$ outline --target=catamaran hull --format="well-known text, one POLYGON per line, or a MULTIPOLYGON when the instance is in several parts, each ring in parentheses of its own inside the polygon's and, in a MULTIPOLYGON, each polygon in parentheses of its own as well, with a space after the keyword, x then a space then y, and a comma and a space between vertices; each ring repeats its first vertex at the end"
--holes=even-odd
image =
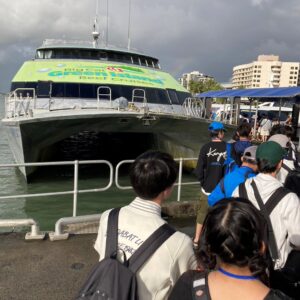
MULTIPOLYGON (((207 125, 208 121, 204 119, 188 118, 175 118, 172 116, 164 116, 150 115, 146 117, 142 115, 125 114, 90 114, 86 114, 51 116, 47 117, 18 120, 3 120, 8 137, 8 141, 15 160, 18 164, 27 163, 48 161, 53 159, 53 146, 71 136, 84 131, 106 135, 106 141, 108 136, 112 135, 119 140, 119 144, 128 145, 129 142, 131 149, 139 149, 144 151, 150 149, 158 149, 169 153, 176 157, 197 157, 200 149, 200 145, 207 141, 207 125), (129 133, 131 138, 127 141, 129 133)), ((121 147, 120 149, 105 149, 109 152, 113 152, 115 156, 120 156, 120 159, 133 159, 138 153, 131 151, 133 153, 127 153, 128 157, 124 157, 124 152, 121 147)), ((35 171, 36 167, 25 167, 23 166, 19 169, 26 178, 35 171)), ((195 161, 188 161, 185 166, 192 168, 195 166, 195 161)), ((111 147, 111 143, 104 141, 100 148, 111 147)), ((114 157, 114 161, 118 161, 118 157, 114 157)), ((97 159, 106 159, 103 157, 97 157, 97 159)), ((96 159, 93 156, 89 159, 96 159)))

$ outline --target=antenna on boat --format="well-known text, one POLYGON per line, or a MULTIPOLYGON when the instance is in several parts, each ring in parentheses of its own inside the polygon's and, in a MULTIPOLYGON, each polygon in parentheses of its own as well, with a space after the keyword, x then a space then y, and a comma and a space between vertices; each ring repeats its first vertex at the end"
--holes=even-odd
POLYGON ((129 51, 130 48, 130 41, 131 43, 130 37, 130 33, 131 17, 131 0, 129 0, 129 5, 128 20, 128 45, 127 47, 129 51))
POLYGON ((95 49, 98 45, 98 41, 100 34, 98 30, 98 4, 98 0, 96 0, 96 14, 93 26, 93 30, 92 34, 93 38, 93 46, 95 49))
POLYGON ((105 2, 107 2, 106 5, 106 46, 108 46, 108 23, 109 25, 108 19, 109 7, 108 0, 105 2))

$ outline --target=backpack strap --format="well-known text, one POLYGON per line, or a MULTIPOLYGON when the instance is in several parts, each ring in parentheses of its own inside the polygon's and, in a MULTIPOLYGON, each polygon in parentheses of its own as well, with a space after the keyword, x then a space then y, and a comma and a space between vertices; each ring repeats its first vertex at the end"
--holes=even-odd
POLYGON ((225 191, 226 193, 225 188, 225 184, 224 183, 225 177, 223 177, 219 183, 221 190, 224 196, 226 196, 225 191))
POLYGON ((130 268, 132 272, 136 273, 137 271, 158 248, 172 235, 177 231, 174 229, 166 223, 160 227, 150 235, 150 237, 145 241, 142 244, 133 254, 129 259, 129 268, 130 268))
POLYGON ((209 295, 208 280, 208 273, 204 272, 198 272, 194 274, 194 278, 192 283, 192 287, 193 293, 192 292, 193 298, 195 300, 208 300, 210 299, 209 295), (202 293, 199 297, 197 294, 198 291, 202 291, 202 293))
POLYGON ((240 184, 238 188, 239 188, 239 196, 240 198, 249 199, 248 196, 245 185, 245 182, 244 182, 240 184))
POLYGON ((275 190, 275 191, 270 197, 264 205, 266 209, 268 214, 270 215, 271 214, 273 210, 282 199, 290 192, 287 188, 281 187, 275 190))
POLYGON ((287 165, 283 163, 282 166, 282 168, 289 172, 290 172, 293 170, 287 166, 287 165))
POLYGON ((118 239, 118 220, 119 212, 121 208, 119 207, 111 210, 108 217, 107 230, 106 244, 105 257, 106 258, 110 257, 113 253, 117 251, 118 239))
MULTIPOLYGON (((260 195, 256 184, 254 180, 251 183, 252 189, 253 187, 255 197, 259 206, 260 210, 264 217, 268 225, 269 240, 268 245, 269 243, 269 248, 272 259, 275 261, 279 258, 279 255, 276 241, 273 229, 269 215, 269 214, 264 204, 260 195)), ((268 199, 270 200, 270 199, 272 196, 268 199)))

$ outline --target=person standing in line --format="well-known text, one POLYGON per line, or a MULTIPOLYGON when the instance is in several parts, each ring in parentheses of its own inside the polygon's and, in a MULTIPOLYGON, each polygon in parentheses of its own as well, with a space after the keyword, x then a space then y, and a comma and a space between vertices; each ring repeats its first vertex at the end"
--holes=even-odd
POLYGON ((195 235, 193 240, 195 248, 197 246, 200 236, 202 224, 207 212, 208 207, 207 198, 208 196, 213 190, 223 176, 223 168, 226 157, 226 144, 223 140, 224 138, 224 134, 226 130, 223 124, 219 122, 213 122, 209 125, 208 129, 210 133, 211 140, 208 144, 203 145, 200 151, 198 160, 196 168, 194 172, 200 182, 201 188, 201 193, 198 212, 197 213, 195 235))
POLYGON ((292 157, 292 152, 289 153, 290 147, 290 140, 286 135, 282 134, 275 134, 270 137, 268 141, 273 141, 279 144, 286 152, 287 153, 283 159, 282 167, 281 168, 276 175, 276 178, 283 184, 284 184, 288 175, 291 171, 295 170, 295 162, 292 157))
POLYGON ((243 154, 242 159, 242 165, 238 168, 224 176, 221 180, 216 187, 208 197, 208 202, 209 206, 213 206, 219 201, 224 198, 228 198, 232 196, 232 193, 239 184, 243 182, 248 178, 256 176, 257 168, 256 158, 256 154, 257 146, 251 146, 246 148, 243 154))
POLYGON ((243 299, 252 300, 293 300, 278 290, 269 289, 268 285, 266 253, 267 250, 265 240, 265 223, 259 211, 247 201, 241 198, 225 198, 216 204, 208 213, 204 221, 198 250, 196 252, 200 268, 197 270, 190 270, 184 273, 179 279, 170 295, 169 300, 193 300, 197 299, 210 300, 239 300, 243 299))
MULTIPOLYGON (((150 151, 141 155, 131 164, 130 177, 131 184, 137 196, 129 205, 122 207, 119 213, 118 228, 118 248, 126 254, 127 260, 150 235, 166 222, 161 216, 161 205, 168 199, 171 194, 177 177, 178 167, 173 158, 169 154, 156 151, 150 151)), ((191 238, 185 234, 177 231, 165 241, 137 272, 138 295, 140 300, 157 300, 166 299, 175 283, 182 273, 191 268, 195 268, 197 264, 194 253, 191 238)), ((107 224, 110 210, 101 214, 98 235, 94 247, 99 254, 99 260, 102 260, 105 256, 107 224)))
MULTIPOLYGON (((300 248, 300 200, 296 194, 287 190, 278 202, 273 208, 269 216, 275 239, 275 248, 278 252, 278 257, 275 261, 274 272, 272 272, 271 281, 273 287, 277 288, 292 296, 295 292, 290 281, 294 277, 299 279, 300 270, 299 251, 296 250, 300 248), (286 268, 286 263, 289 257, 295 256, 299 258, 293 262, 293 269, 286 268)), ((246 197, 256 208, 261 209, 258 200, 260 197, 265 208, 267 207, 266 203, 278 189, 284 187, 276 177, 282 165, 283 159, 286 152, 279 144, 274 141, 268 141, 258 146, 256 153, 256 157, 259 173, 257 176, 248 179, 241 185, 235 189, 232 195, 234 197, 246 197), (242 185, 245 189, 242 196, 242 185), (257 194, 254 190, 257 189, 257 194)))
MULTIPOLYGON (((232 144, 230 148, 231 148, 231 155, 230 155, 235 161, 238 166, 241 166, 242 163, 241 158, 246 148, 252 146, 251 139, 250 141, 251 125, 248 123, 244 122, 238 126, 236 133, 238 138, 237 137, 237 141, 232 144)), ((228 153, 227 156, 228 158, 228 153)))
POLYGON ((263 114, 262 116, 262 120, 260 122, 259 128, 259 132, 261 136, 262 142, 268 141, 267 140, 270 134, 270 131, 272 127, 272 123, 271 121, 266 114, 263 114))

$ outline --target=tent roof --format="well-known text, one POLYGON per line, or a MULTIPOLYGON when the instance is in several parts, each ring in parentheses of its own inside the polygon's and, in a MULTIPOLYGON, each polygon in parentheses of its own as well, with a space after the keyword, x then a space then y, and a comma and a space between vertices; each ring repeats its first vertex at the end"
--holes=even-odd
POLYGON ((295 97, 299 95, 300 95, 300 87, 283 87, 281 88, 262 88, 244 89, 222 90, 214 91, 210 91, 202 93, 196 94, 197 97, 212 98, 242 97, 257 98, 286 98, 295 97))

